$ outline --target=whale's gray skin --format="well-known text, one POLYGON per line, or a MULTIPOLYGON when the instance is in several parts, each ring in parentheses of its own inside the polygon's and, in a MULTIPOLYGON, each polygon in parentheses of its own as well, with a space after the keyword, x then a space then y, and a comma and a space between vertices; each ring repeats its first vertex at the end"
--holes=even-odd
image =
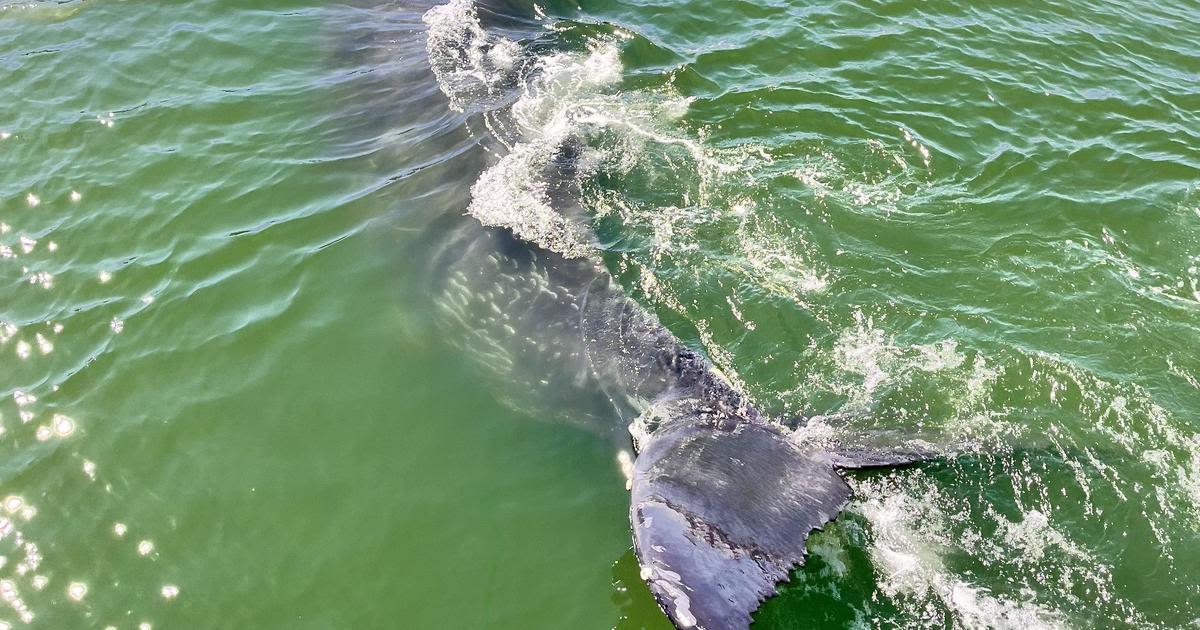
MULTIPOLYGON (((437 94, 434 74, 409 62, 386 87, 393 91, 398 147, 380 154, 397 160, 411 192, 409 200, 443 207, 427 220, 431 243, 410 257, 428 264, 426 290, 437 304, 441 329, 494 374, 521 408, 543 410, 629 443, 628 427, 636 418, 641 429, 634 442, 630 516, 635 549, 646 584, 675 626, 720 630, 749 627, 752 613, 805 558, 806 536, 836 517, 852 495, 838 469, 912 462, 914 453, 828 451, 795 442, 783 428, 768 419, 697 352, 685 346, 650 313, 628 296, 597 257, 569 258, 522 241, 506 229, 486 228, 464 212, 469 200, 465 192, 437 188, 436 177, 450 170, 480 173, 506 148, 490 137, 482 116, 503 116, 506 98, 493 98, 476 106, 456 104, 437 94), (428 192, 419 190, 424 169, 433 169, 428 192)), ((552 207, 572 217, 583 216, 574 164, 579 148, 568 141, 545 166, 552 207)), ((429 5, 410 1, 401 6, 390 4, 385 53, 409 58, 424 49, 424 27, 417 19, 429 5)), ((491 2, 478 7, 484 28, 503 28, 512 40, 542 32, 525 7, 491 2)))

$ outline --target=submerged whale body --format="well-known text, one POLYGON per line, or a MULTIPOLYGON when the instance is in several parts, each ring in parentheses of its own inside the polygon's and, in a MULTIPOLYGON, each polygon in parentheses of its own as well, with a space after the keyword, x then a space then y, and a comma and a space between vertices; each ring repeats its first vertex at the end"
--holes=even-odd
POLYGON ((433 76, 409 76, 406 81, 436 80, 444 96, 437 105, 470 130, 474 164, 481 171, 466 216, 456 207, 443 218, 443 237, 429 257, 436 270, 431 283, 444 327, 488 370, 501 374, 515 396, 536 389, 539 404, 560 411, 559 416, 611 435, 633 436, 630 521, 641 574, 666 615, 677 627, 716 630, 748 627, 753 613, 805 558, 807 536, 836 517, 852 495, 840 469, 911 464, 921 453, 807 445, 767 418, 701 355, 683 344, 650 313, 627 295, 592 251, 586 211, 579 204, 580 165, 588 147, 568 125, 532 138, 514 118, 537 71, 516 42, 543 32, 529 8, 453 0, 444 6, 408 7, 409 14, 423 14, 424 28, 398 29, 402 51, 412 51, 423 38, 433 76))

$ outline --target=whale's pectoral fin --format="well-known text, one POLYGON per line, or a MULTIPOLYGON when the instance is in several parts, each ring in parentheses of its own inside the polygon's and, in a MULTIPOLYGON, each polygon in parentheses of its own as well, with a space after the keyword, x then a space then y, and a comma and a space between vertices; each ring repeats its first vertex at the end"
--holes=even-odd
POLYGON ((776 593, 775 584, 786 580, 791 569, 804 562, 807 536, 834 518, 850 499, 850 489, 826 458, 800 449, 775 428, 760 424, 739 424, 730 431, 699 425, 663 427, 638 457, 633 475, 631 517, 636 551, 646 583, 676 627, 721 630, 747 628, 760 602, 776 593))

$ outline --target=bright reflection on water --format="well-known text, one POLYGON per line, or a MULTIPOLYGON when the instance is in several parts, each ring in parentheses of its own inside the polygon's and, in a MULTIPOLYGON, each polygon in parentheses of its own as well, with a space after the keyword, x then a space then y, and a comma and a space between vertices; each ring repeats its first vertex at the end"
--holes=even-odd
MULTIPOLYGON (((42 554, 48 543, 38 532, 39 505, 23 496, 13 495, 3 499, 0 526, 0 595, 15 621, 31 624, 45 607, 54 607, 57 597, 46 590, 57 581, 68 600, 82 605, 89 601, 97 589, 120 588, 120 581, 94 584, 68 566, 57 567, 42 554)), ((13 389, 10 399, 16 422, 5 423, 0 415, 0 432, 9 460, 45 456, 40 443, 57 442, 77 453, 87 452, 86 437, 89 428, 64 412, 55 399, 61 384, 44 376, 29 389, 13 389)), ((7 215, 3 231, 16 237, 13 243, 2 246, 8 264, 5 270, 10 277, 17 267, 29 286, 22 290, 73 291, 70 285, 54 283, 54 274, 37 269, 58 268, 59 244, 51 239, 39 249, 39 242, 55 234, 53 228, 45 228, 61 210, 64 200, 77 205, 84 198, 78 190, 56 195, 59 207, 32 192, 25 195, 26 206, 38 215, 7 215), (37 239, 22 232, 25 224, 40 235, 37 239)), ((38 362, 48 361, 56 348, 69 348, 73 339, 63 323, 49 320, 41 322, 0 322, 0 348, 10 349, 18 361, 34 363, 29 368, 36 372, 38 362)), ((113 526, 113 539, 99 537, 90 544, 94 548, 106 545, 142 556, 151 556, 155 547, 148 538, 134 545, 120 543, 131 527, 119 522, 113 526)), ((111 493, 113 489, 91 459, 82 459, 78 469, 93 488, 87 493, 111 493)), ((165 583, 160 589, 163 599, 177 598, 180 587, 165 583)), ((123 331, 123 321, 114 317, 110 325, 113 334, 123 331)), ((98 281, 105 283, 112 279, 112 274, 101 270, 98 281)), ((3 627, 11 627, 11 621, 0 621, 3 627)))

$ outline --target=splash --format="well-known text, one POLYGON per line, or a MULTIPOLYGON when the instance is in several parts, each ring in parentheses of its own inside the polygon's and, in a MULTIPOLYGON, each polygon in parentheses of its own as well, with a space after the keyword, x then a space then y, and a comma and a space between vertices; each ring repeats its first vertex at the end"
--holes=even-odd
MULTIPOLYGON (((779 220, 772 207, 760 207, 754 193, 765 189, 758 177, 776 158, 756 144, 718 147, 706 142, 707 130, 689 132, 680 125, 694 99, 680 96, 672 86, 639 90, 622 90, 621 43, 637 36, 616 27, 597 35, 594 28, 579 43, 546 53, 547 37, 539 36, 538 42, 517 42, 483 29, 473 3, 457 0, 427 12, 429 62, 453 109, 472 115, 467 126, 481 124, 505 150, 472 186, 468 212, 484 225, 505 228, 521 239, 570 258, 594 257, 609 246, 596 237, 596 223, 617 221, 625 235, 646 245, 620 253, 618 267, 639 270, 641 297, 691 320, 712 362, 737 386, 745 387, 737 373, 737 355, 727 347, 726 328, 693 307, 698 303, 688 292, 705 290, 713 276, 739 275, 744 292, 724 295, 729 314, 746 332, 758 329, 757 317, 743 307, 761 291, 805 309, 833 278, 804 232, 779 220), (711 234, 723 234, 722 245, 737 254, 701 246, 711 234), (648 190, 609 186, 612 181, 650 183, 648 190)), ((557 23, 546 27, 552 37, 573 31, 570 24, 557 23)))
POLYGON ((428 58, 442 91, 449 99, 452 108, 458 111, 473 109, 483 110, 494 105, 505 96, 506 88, 512 85, 517 75, 521 51, 517 43, 500 36, 488 34, 480 24, 474 3, 470 0, 452 0, 446 4, 433 7, 422 17, 428 27, 427 42, 428 58))
POLYGON ((849 508, 869 521, 869 550, 881 594, 922 618, 941 618, 956 627, 1019 628, 1052 629, 1085 626, 1092 615, 1145 627, 1151 625, 1127 604, 1114 597, 1112 569, 1104 558, 1080 547, 1061 532, 1050 515, 1032 508, 1013 520, 988 505, 981 509, 974 501, 948 493, 921 475, 855 482, 856 493, 862 498, 849 508), (957 567, 968 557, 991 566, 988 584, 978 583, 957 567), (1099 609, 1088 607, 1088 596, 1098 599, 1099 609), (1046 591, 1045 582, 1052 582, 1056 588, 1046 591))

